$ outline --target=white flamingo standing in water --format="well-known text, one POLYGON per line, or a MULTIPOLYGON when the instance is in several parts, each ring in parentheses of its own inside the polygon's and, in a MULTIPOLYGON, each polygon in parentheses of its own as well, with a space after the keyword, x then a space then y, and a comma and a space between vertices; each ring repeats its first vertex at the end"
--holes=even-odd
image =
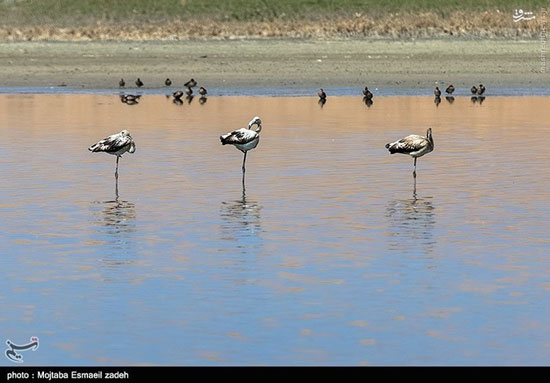
POLYGON ((245 168, 245 164, 248 151, 256 148, 259 142, 261 129, 262 129, 262 123, 260 117, 256 116, 248 123, 248 128, 242 128, 220 136, 220 138, 222 145, 230 144, 235 146, 236 148, 244 153, 242 168, 243 176, 243 185, 244 187, 245 168), (257 129, 251 129, 255 124, 257 129))
POLYGON ((414 135, 410 135, 392 143, 385 144, 385 147, 389 150, 390 154, 398 153, 407 154, 414 158, 414 167, 413 176, 416 180, 416 164, 417 158, 421 157, 426 154, 432 152, 434 148, 434 143, 431 128, 427 130, 426 136, 414 135))
POLYGON ((112 135, 104 139, 89 147, 88 150, 92 152, 105 152, 112 155, 116 155, 116 168, 115 172, 116 188, 116 194, 118 199, 118 166, 120 157, 126 152, 133 153, 135 152, 135 143, 129 132, 126 130, 124 130, 119 133, 112 135))

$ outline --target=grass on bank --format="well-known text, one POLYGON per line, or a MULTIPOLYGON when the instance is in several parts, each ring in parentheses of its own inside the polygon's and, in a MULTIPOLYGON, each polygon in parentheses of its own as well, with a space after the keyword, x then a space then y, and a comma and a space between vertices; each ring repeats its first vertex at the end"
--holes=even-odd
MULTIPOLYGON (((254 21, 322 19, 358 14, 367 14, 371 16, 386 16, 391 13, 412 13, 429 12, 445 17, 455 11, 478 12, 497 9, 503 12, 509 12, 511 17, 513 10, 518 8, 518 0, 449 0, 443 1, 421 0, 245 0, 0 0, 0 26, 15 25, 41 25, 74 26, 85 24, 106 23, 159 23, 176 19, 184 20, 203 19, 214 21, 254 21)), ((548 0, 522 0, 520 6, 527 11, 539 11, 544 7, 549 8, 548 0)))

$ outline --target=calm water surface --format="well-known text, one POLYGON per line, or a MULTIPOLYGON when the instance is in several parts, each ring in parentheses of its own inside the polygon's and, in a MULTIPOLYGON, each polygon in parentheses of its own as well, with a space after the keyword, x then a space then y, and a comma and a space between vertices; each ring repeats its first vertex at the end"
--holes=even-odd
MULTIPOLYGON (((0 192, 0 288, 0 342, 26 343, 32 335, 40 338, 39 350, 23 352, 26 365, 160 364, 179 365, 547 365, 550 361, 550 151, 548 147, 549 97, 488 97, 482 105, 460 96, 451 105, 444 98, 438 108, 429 97, 378 97, 369 109, 358 97, 331 97, 322 109, 314 98, 212 97, 202 106, 197 100, 178 106, 162 95, 145 95, 138 105, 128 106, 112 95, 4 95, 0 95, 0 166, 2 177, 0 192), (436 150, 418 160, 417 196, 413 197, 412 158, 388 154, 383 144, 412 133, 423 134, 431 126, 436 150), (248 155, 245 194, 241 184, 242 154, 233 147, 220 145, 219 135, 244 126, 256 114, 264 121, 260 145, 248 155), (137 143, 136 153, 124 155, 120 163, 118 201, 115 194, 115 157, 86 151, 89 144, 127 128, 137 143)), ((0 365, 14 365, 2 355, 0 365)))

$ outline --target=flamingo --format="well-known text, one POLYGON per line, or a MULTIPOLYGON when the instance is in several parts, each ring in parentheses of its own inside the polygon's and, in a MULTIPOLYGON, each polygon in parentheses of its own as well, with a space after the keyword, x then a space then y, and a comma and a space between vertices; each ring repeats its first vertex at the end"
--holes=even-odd
POLYGON ((427 129, 426 136, 410 135, 392 143, 385 144, 385 147, 389 150, 390 154, 398 153, 407 154, 414 158, 414 167, 413 176, 416 180, 416 164, 417 158, 421 157, 426 154, 432 152, 434 148, 434 143, 431 128, 427 129))
POLYGON ((115 172, 116 188, 116 193, 118 198, 118 166, 120 157, 126 152, 133 153, 135 152, 135 143, 129 132, 126 130, 122 130, 120 133, 109 136, 93 145, 88 148, 89 151, 94 152, 105 152, 112 155, 116 155, 116 168, 115 172))
POLYGON ((262 129, 262 122, 259 116, 255 116, 249 123, 247 128, 242 128, 220 136, 220 138, 222 145, 230 144, 235 146, 239 150, 244 153, 243 164, 242 162, 243 182, 244 187, 245 168, 245 164, 248 151, 256 148, 259 142, 261 129, 262 129), (257 128, 253 130, 252 126, 257 124, 257 128))

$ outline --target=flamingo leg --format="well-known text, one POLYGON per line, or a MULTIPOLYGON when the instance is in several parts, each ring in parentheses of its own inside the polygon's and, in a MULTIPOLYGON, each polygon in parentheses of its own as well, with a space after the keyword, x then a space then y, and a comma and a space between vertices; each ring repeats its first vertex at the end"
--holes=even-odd
POLYGON ((242 165, 243 176, 244 178, 244 174, 246 170, 245 169, 245 165, 247 154, 247 152, 244 152, 243 164, 242 165))
POLYGON ((116 164, 115 177, 115 189, 116 199, 117 201, 119 196, 118 191, 118 172, 119 156, 117 156, 116 164))
POLYGON ((413 176, 416 180, 416 163, 417 159, 415 156, 414 161, 414 165, 413 176))
POLYGON ((242 182, 243 192, 244 194, 245 186, 245 173, 246 169, 245 168, 245 164, 247 153, 248 152, 244 152, 244 155, 242 167, 242 182))

